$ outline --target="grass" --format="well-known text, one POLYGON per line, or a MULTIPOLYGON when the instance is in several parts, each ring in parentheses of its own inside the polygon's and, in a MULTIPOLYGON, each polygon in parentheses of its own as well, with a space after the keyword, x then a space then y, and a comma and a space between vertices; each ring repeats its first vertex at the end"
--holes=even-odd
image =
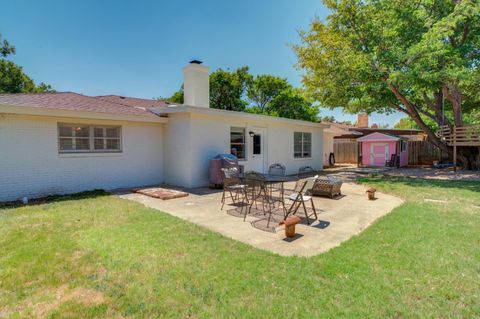
POLYGON ((81 194, 76 196, 51 198, 48 202, 29 206, 5 206, 0 209, 0 317, 23 318, 37 317, 66 318, 178 317, 183 318, 225 317, 266 318, 321 317, 378 318, 441 317, 480 317, 480 183, 428 181, 372 176, 360 180, 381 190, 405 198, 405 203, 360 234, 327 253, 309 258, 283 257, 259 250, 138 204, 99 192, 81 194))

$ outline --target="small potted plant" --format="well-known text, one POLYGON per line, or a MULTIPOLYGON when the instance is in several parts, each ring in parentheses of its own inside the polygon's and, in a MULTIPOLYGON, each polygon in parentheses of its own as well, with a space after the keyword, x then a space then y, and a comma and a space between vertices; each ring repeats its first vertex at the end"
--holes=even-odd
POLYGON ((375 195, 376 189, 374 188, 369 188, 366 192, 368 196, 369 201, 370 200, 374 200, 375 199, 375 195))

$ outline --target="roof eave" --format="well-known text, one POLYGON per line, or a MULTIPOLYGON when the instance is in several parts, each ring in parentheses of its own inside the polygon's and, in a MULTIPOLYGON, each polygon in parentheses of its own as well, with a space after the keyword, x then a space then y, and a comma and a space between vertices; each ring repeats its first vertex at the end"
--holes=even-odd
POLYGON ((316 122, 311 122, 284 118, 265 115, 255 114, 244 112, 223 110, 204 107, 198 107, 186 105, 173 105, 166 107, 152 107, 148 109, 157 115, 164 114, 191 113, 213 115, 228 117, 238 117, 256 120, 272 121, 281 122, 288 124, 292 124, 315 127, 322 128, 328 128, 331 126, 316 122))
POLYGON ((89 119, 115 120, 122 121, 140 122, 161 123, 167 123, 168 119, 157 116, 139 115, 115 113, 78 111, 62 109, 41 107, 33 107, 19 106, 0 104, 0 113, 6 114, 29 115, 37 116, 60 117, 80 118, 89 119))

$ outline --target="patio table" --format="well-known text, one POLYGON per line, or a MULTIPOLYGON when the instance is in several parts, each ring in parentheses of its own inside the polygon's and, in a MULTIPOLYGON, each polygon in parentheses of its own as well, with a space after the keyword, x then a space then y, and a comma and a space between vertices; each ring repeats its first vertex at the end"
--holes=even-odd
MULTIPOLYGON (((288 182, 289 180, 287 176, 277 175, 268 174, 264 174, 260 173, 265 179, 265 182, 270 184, 279 183, 283 184, 284 182, 288 182)), ((238 172, 237 177, 243 180, 244 178, 245 180, 245 174, 243 173, 239 173, 238 172)))
MULTIPOLYGON (((263 212, 271 215, 272 206, 275 202, 279 202, 283 206, 284 214, 286 214, 286 210, 284 198, 284 183, 290 181, 286 176, 278 175, 258 173, 264 178, 263 182, 267 185, 279 184, 281 185, 280 190, 280 195, 278 199, 273 198, 273 190, 271 189, 269 190, 265 188, 259 189, 257 194, 252 194, 252 200, 249 204, 248 213, 250 213, 252 207, 257 198, 261 197, 262 191, 264 195, 265 194, 268 210, 263 212)), ((242 173, 238 173, 237 177, 243 181, 247 180, 246 174, 242 173)), ((265 206, 263 202, 262 206, 265 210, 265 206)))

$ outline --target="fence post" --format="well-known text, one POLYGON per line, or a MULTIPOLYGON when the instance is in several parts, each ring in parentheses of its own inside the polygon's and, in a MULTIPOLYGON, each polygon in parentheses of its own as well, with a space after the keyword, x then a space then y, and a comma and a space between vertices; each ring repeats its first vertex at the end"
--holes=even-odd
POLYGON ((453 129, 453 158, 454 172, 458 171, 457 170, 457 144, 456 131, 456 127, 454 124, 453 129))

